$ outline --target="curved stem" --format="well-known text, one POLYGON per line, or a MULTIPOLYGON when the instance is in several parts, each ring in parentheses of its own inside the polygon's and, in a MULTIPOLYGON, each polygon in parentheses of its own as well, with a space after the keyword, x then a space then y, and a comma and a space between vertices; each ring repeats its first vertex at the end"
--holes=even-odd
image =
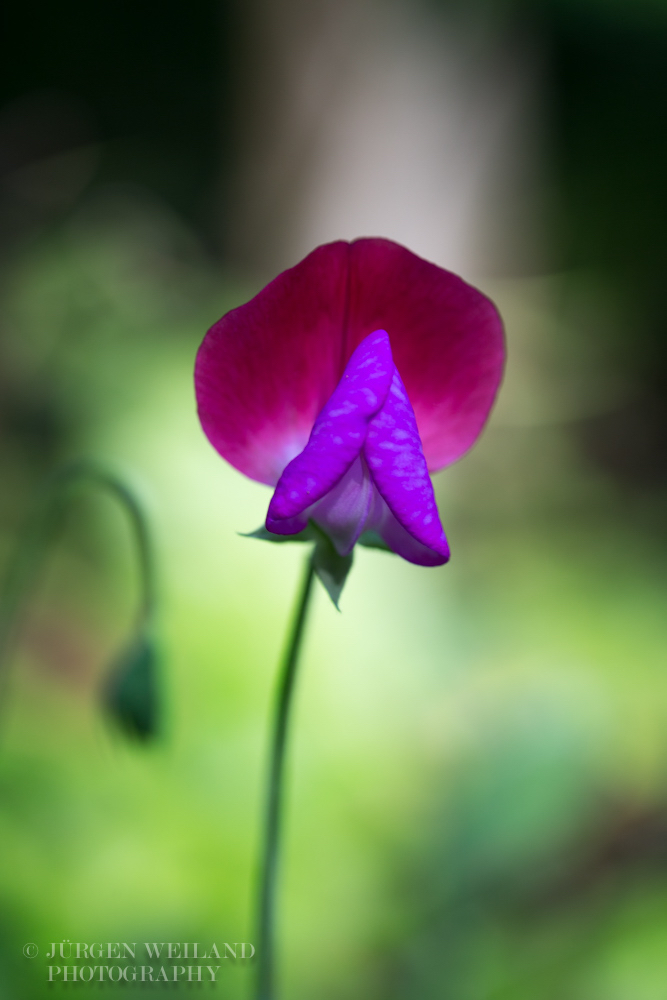
POLYGON ((78 480, 91 482, 101 486, 117 498, 128 514, 136 546, 139 570, 140 603, 137 614, 138 627, 147 624, 154 614, 156 600, 155 569, 147 518, 135 495, 119 477, 102 466, 95 463, 82 461, 63 470, 63 474, 73 484, 78 480))
POLYGON ((117 498, 128 513, 137 548, 139 566, 140 604, 137 616, 137 629, 148 626, 153 615, 155 603, 155 577, 150 536, 146 517, 137 499, 120 478, 100 464, 83 460, 66 466, 56 473, 33 509, 11 559, 0 590, 0 708, 3 702, 7 679, 8 655, 17 619, 52 539, 60 523, 65 504, 73 487, 89 483, 101 486, 117 498))
POLYGON ((289 716, 297 666, 302 642, 314 577, 313 556, 308 558, 289 643, 281 670, 275 710, 273 735, 269 771, 265 834, 260 880, 258 905, 257 948, 257 1000, 274 1000, 275 930, 275 893, 277 877, 282 799, 284 779, 284 759, 289 716))

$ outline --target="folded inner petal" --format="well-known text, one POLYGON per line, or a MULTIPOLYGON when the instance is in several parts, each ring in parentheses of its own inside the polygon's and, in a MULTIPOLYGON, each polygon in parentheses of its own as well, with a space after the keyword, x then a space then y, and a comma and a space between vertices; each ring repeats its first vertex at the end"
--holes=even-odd
POLYGON ((384 330, 377 330, 365 338, 352 355, 336 388, 316 420, 305 449, 286 466, 279 480, 269 507, 267 525, 270 531, 269 522, 292 518, 300 514, 328 493, 344 475, 361 452, 370 423, 386 401, 395 371, 388 336, 384 330))
POLYGON ((309 516, 327 533, 340 555, 347 555, 351 551, 365 527, 375 492, 365 461, 359 456, 334 488, 313 507, 309 516))
MULTIPOLYGON (((413 409, 398 372, 394 370, 392 383, 382 408, 370 421, 363 452, 373 480, 380 494, 398 523, 419 543, 440 557, 443 562, 449 558, 449 548, 440 520, 413 409)), ((384 539, 394 548, 389 538, 384 539)))

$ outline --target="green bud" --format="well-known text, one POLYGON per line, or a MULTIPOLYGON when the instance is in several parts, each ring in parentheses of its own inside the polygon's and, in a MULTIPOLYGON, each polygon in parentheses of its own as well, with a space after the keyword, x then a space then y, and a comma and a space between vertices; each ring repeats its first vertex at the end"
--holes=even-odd
POLYGON ((112 669, 103 691, 104 706, 116 723, 131 737, 144 741, 154 738, 160 731, 160 699, 158 687, 157 653, 154 642, 148 634, 142 632, 131 646, 124 651, 112 669))

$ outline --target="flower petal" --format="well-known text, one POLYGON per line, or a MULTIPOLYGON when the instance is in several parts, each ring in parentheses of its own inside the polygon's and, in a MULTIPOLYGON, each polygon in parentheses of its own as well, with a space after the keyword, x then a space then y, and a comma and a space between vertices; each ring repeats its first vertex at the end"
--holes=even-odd
POLYGON ((350 553, 363 531, 372 505, 375 490, 366 465, 362 458, 358 457, 343 477, 326 496, 315 505, 309 516, 327 533, 339 555, 344 556, 350 553))
POLYGON ((457 459, 474 443, 488 415, 502 375, 504 352, 502 324, 495 307, 486 297, 454 275, 422 259, 397 244, 381 239, 362 239, 350 244, 341 241, 320 247, 294 267, 281 274, 249 302, 227 314, 209 330, 198 353, 195 378, 199 415, 206 435, 223 457, 250 477, 274 486, 288 462, 303 450, 317 416, 335 388, 355 347, 376 329, 388 330, 395 362, 412 401, 428 466, 433 472, 457 459))
POLYGON ((342 333, 345 323, 348 276, 349 244, 341 242, 321 246, 293 268, 282 273, 249 302, 226 314, 209 330, 199 350, 195 370, 195 385, 200 420, 210 443, 226 460, 251 478, 274 486, 288 462, 304 448, 317 416, 337 384, 349 355, 343 355, 342 333))
POLYGON ((455 461, 469 449, 480 433, 491 409, 502 376, 504 361, 504 339, 502 322, 493 302, 457 276, 418 257, 403 247, 384 239, 359 239, 350 246, 350 297, 345 350, 349 352, 371 331, 382 327, 389 334, 394 360, 413 406, 428 468, 435 471, 455 461))
POLYGON ((299 534, 307 527, 310 516, 310 511, 306 511, 298 514, 290 518, 278 519, 273 519, 268 513, 265 522, 265 526, 267 530, 273 534, 286 536, 299 534))
POLYGON ((389 341, 385 330, 376 330, 363 341, 354 352, 338 385, 315 422, 312 432, 304 450, 287 465, 278 483, 269 507, 266 527, 280 519, 288 519, 300 514, 327 494, 344 475, 361 452, 370 422, 385 403, 395 372, 389 341))
MULTIPOLYGON (((430 550, 444 562, 449 558, 449 547, 441 524, 413 410, 405 388, 399 375, 395 370, 390 390, 382 408, 370 423, 363 452, 373 480, 381 496, 398 522, 416 541, 430 550)), ((384 539, 394 548, 389 538, 384 539)))
POLYGON ((439 566, 447 562, 449 558, 449 549, 447 555, 437 552, 420 542, 399 523, 383 499, 377 494, 376 507, 367 523, 367 527, 372 524, 373 530, 377 531, 392 551, 401 557, 414 564, 425 566, 439 566))

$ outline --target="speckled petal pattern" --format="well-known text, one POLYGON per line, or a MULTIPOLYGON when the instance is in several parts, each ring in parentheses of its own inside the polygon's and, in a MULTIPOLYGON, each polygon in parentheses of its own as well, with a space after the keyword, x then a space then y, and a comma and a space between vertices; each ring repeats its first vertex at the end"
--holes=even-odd
POLYGON ((442 557, 443 562, 449 558, 449 547, 441 524, 413 410, 400 376, 395 369, 391 387, 383 407, 370 423, 364 449, 364 454, 373 480, 380 494, 396 519, 415 540, 442 557))
POLYGON ((329 492, 343 476, 360 453, 365 440, 370 420, 381 408, 387 396, 395 370, 388 337, 385 331, 379 329, 366 338, 353 354, 338 385, 316 420, 308 442, 302 452, 287 465, 278 483, 269 507, 268 518, 272 522, 299 514, 329 492))

